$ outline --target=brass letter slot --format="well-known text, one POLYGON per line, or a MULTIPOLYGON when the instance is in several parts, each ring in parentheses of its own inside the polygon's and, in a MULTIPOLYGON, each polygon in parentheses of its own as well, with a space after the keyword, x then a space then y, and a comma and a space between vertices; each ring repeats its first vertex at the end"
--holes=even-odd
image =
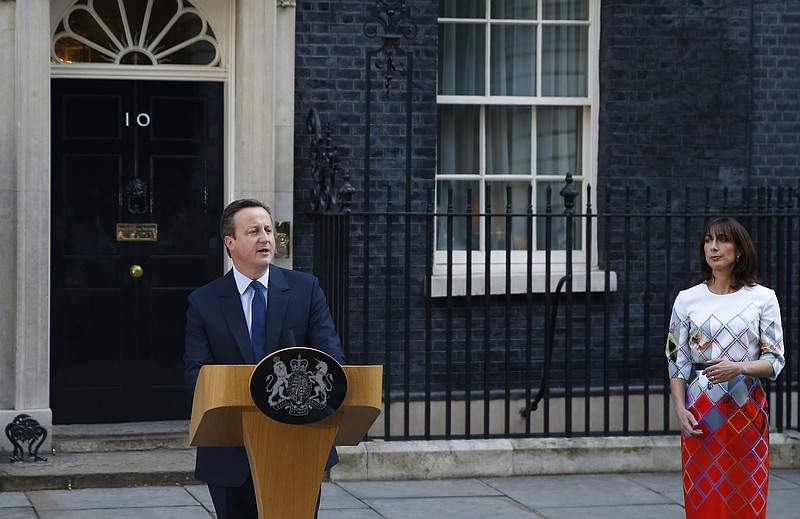
POLYGON ((158 225, 155 223, 142 223, 138 224, 130 223, 116 223, 116 241, 157 241, 157 229, 158 225))

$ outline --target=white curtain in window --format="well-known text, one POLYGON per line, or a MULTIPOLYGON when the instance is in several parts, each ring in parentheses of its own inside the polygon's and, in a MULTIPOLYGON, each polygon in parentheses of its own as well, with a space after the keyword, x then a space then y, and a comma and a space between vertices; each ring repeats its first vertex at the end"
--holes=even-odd
MULTIPOLYGON (((562 217, 565 210, 564 198, 560 195, 560 191, 564 186, 564 181, 542 183, 538 184, 536 205, 538 214, 545 213, 547 206, 547 186, 550 185, 550 193, 551 215, 559 215, 551 219, 551 244, 552 250, 566 250, 566 219, 562 217)), ((546 220, 539 217, 536 221, 536 245, 538 250, 546 250, 546 220)), ((581 237, 581 218, 573 218, 573 249, 580 249, 581 237)), ((581 195, 582 189, 581 182, 575 182, 574 187, 579 193, 575 201, 575 213, 580 214, 583 203, 581 195)))
POLYGON ((582 144, 582 107, 551 107, 539 106, 536 113, 537 129, 537 175, 549 175, 562 176, 569 172, 576 176, 582 174, 581 168, 582 144))
POLYGON ((585 96, 587 91, 587 70, 588 28, 584 26, 547 25, 542 28, 542 96, 577 97, 585 96))
MULTIPOLYGON (((485 24, 486 0, 441 0, 439 16, 464 19, 458 23, 441 22, 439 32, 439 95, 585 97, 588 89, 588 27, 579 23, 570 25, 569 20, 588 21, 588 0, 542 0, 542 24, 506 23, 510 20, 534 21, 536 16, 536 0, 492 0, 490 6, 491 24, 485 24), (536 92, 537 54, 537 30, 541 30, 540 92, 536 92), (486 37, 490 43, 488 60, 486 54, 486 37), (485 84, 488 66, 489 85, 485 84)), ((438 175, 474 175, 463 180, 441 180, 437 185, 437 209, 442 212, 446 209, 446 191, 452 187, 454 212, 465 212, 468 186, 472 189, 473 212, 483 211, 479 203, 481 190, 494 175, 531 175, 535 158, 535 175, 562 176, 567 172, 581 176, 583 127, 583 108, 538 106, 533 103, 525 106, 505 106, 485 105, 482 121, 480 105, 440 105, 439 114, 438 175), (481 123, 485 134, 485 166, 480 165, 481 123), (486 176, 481 183, 474 178, 483 172, 486 176), (534 147, 532 129, 536 129, 534 147)), ((505 186, 512 185, 514 212, 527 211, 527 188, 531 180, 512 181, 498 180, 492 182, 492 209, 495 214, 504 212, 505 186)), ((457 250, 466 247, 466 217, 454 223, 454 244, 457 250)), ((527 241, 524 228, 514 226, 511 239, 515 249, 527 241)), ((536 212, 544 211, 543 189, 547 183, 543 178, 536 186, 536 212)), ((445 249, 447 241, 445 222, 439 221, 437 247, 445 249)), ((493 222, 492 247, 505 243, 504 231, 495 231, 493 222)), ((472 237, 474 247, 481 246, 476 225, 472 237)), ((556 191, 554 203, 561 203, 556 191)), ((566 244, 555 244, 558 249, 566 244)))
MULTIPOLYGON (((483 24, 473 23, 442 23, 439 27, 439 86, 438 90, 440 95, 484 95, 485 86, 485 30, 483 24)), ((479 8, 485 3, 481 0, 459 0, 458 6, 445 7, 444 12, 452 14, 462 18, 471 18, 486 16, 479 8)))
POLYGON ((502 96, 535 96, 536 50, 536 30, 533 26, 494 24, 491 28, 490 69, 490 94, 502 96))
POLYGON ((530 175, 531 171, 531 106, 486 106, 486 175, 530 175))
POLYGON ((543 18, 547 20, 588 20, 588 0, 542 0, 543 18))
POLYGON ((479 196, 480 192, 478 181, 442 181, 437 183, 437 213, 442 214, 452 214, 451 221, 446 217, 437 218, 437 250, 448 250, 448 227, 452 225, 453 245, 453 250, 467 250, 468 231, 470 232, 472 242, 470 247, 475 251, 480 250, 480 220, 477 216, 467 217, 468 202, 471 206, 470 214, 476 214, 482 212, 479 196), (452 191, 452 201, 450 197, 450 191, 452 191))
POLYGON ((472 105, 441 105, 439 109, 439 137, 438 174, 442 175, 465 174, 476 174, 480 173, 479 160, 480 144, 479 139, 480 107, 472 105))
MULTIPOLYGON (((479 129, 480 119, 480 107, 473 105, 439 105, 439 136, 438 175, 471 175, 475 176, 480 173, 479 159, 480 155, 479 129)), ((478 182, 474 180, 469 181, 465 180, 445 180, 437 182, 437 211, 444 214, 448 209, 448 190, 452 189, 453 193, 452 204, 454 213, 464 213, 467 208, 468 189, 471 189, 472 212, 480 211, 480 188, 478 182)), ((453 219, 453 241, 455 250, 466 250, 467 225, 464 217, 453 219)), ((440 218, 437 222, 437 247, 444 250, 447 246, 447 222, 440 218)), ((476 235, 480 229, 476 222, 473 228, 473 250, 480 250, 476 235)))

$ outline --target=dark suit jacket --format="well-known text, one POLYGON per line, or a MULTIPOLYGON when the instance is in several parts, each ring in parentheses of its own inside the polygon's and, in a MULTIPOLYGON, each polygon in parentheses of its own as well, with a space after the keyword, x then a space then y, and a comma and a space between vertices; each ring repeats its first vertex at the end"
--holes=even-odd
MULTIPOLYGON (((193 395, 200 368, 206 364, 254 364, 255 362, 245 317, 232 270, 225 275, 190 293, 187 315, 185 355, 185 381, 189 392, 193 395)), ((344 364, 344 356, 325 297, 315 276, 270 265, 267 311, 267 347, 272 351, 291 346, 306 346, 322 350, 344 364)), ((234 487, 243 484, 250 472, 244 447, 201 447, 197 449, 196 476, 199 480, 219 486, 234 487)), ((325 468, 329 468, 338 461, 334 449, 325 468)))

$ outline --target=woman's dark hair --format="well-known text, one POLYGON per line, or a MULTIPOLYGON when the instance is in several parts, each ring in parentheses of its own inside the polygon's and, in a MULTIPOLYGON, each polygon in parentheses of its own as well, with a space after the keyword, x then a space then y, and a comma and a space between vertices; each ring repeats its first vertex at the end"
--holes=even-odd
MULTIPOLYGON (((224 209, 220 221, 220 234, 224 245, 226 236, 231 236, 235 238, 236 225, 235 220, 236 213, 242 209, 252 207, 264 208, 271 217, 271 211, 269 207, 260 201, 255 199, 240 199, 232 202, 224 209)), ((225 245, 229 258, 230 252, 225 245)))
POLYGON ((752 286, 759 281, 756 275, 757 256, 753 242, 747 230, 735 219, 728 217, 719 217, 708 222, 705 227, 700 244, 701 281, 706 282, 713 278, 712 268, 706 263, 704 245, 707 236, 725 236, 736 246, 738 259, 731 273, 731 288, 737 289, 743 286, 752 286))

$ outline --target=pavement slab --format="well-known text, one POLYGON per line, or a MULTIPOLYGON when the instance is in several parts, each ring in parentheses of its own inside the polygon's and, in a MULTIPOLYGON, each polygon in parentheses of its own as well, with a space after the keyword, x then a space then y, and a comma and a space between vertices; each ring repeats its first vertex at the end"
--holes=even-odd
POLYGON ((546 517, 523 507, 518 503, 504 496, 497 496, 469 497, 419 497, 396 499, 370 499, 364 500, 368 505, 386 519, 419 519, 423 518, 450 519, 476 518, 489 519, 542 519, 546 517))
MULTIPOLYGON (((528 476, 432 480, 337 482, 323 482, 319 519, 649 519, 683 519, 684 513, 678 473, 606 473, 548 476, 528 476)), ((215 518, 207 486, 196 484, 184 485, 0 492, 0 519, 209 519, 215 518)), ((794 519, 799 517, 797 496, 800 489, 800 469, 777 469, 771 475, 769 501, 767 519, 794 519)))
POLYGON ((504 494, 532 509, 559 507, 595 507, 625 505, 669 504, 670 500, 656 492, 636 483, 634 479, 624 475, 614 474, 596 474, 582 475, 535 476, 489 479, 484 480, 490 485, 504 494))
POLYGON ((39 511, 53 511, 99 509, 118 509, 147 507, 169 507, 200 506, 199 502, 188 492, 182 487, 138 487, 134 488, 119 488, 105 489, 95 488, 78 491, 70 490, 50 490, 29 492, 28 496, 33 506, 39 511))
POLYGON ((545 509, 538 511, 547 519, 647 519, 651 518, 666 519, 685 519, 684 509, 681 505, 664 505, 609 506, 602 507, 556 508, 545 509))
POLYGON ((341 482, 337 484, 354 496, 360 499, 422 497, 450 497, 473 496, 501 496, 502 493, 483 482, 477 479, 451 479, 446 480, 377 481, 359 482, 341 482))

